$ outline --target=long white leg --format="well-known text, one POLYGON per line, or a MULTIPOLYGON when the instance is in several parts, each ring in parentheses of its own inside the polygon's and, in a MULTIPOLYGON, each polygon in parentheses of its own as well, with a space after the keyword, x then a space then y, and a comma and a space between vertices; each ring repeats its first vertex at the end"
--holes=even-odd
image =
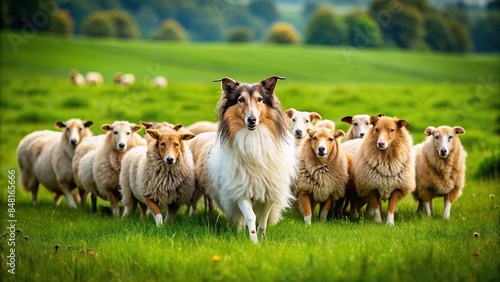
POLYGON ((425 213, 427 216, 428 217, 432 216, 431 215, 431 202, 424 202, 424 207, 425 213))
POLYGON ((256 216, 253 210, 251 201, 250 200, 245 198, 238 201, 238 206, 244 217, 249 231, 250 240, 254 243, 258 243, 258 239, 256 229, 256 216))
POLYGON ((387 226, 394 226, 394 213, 388 212, 387 219, 387 223, 386 221, 387 226))
POLYGON ((157 227, 160 227, 163 223, 163 215, 162 217, 161 213, 159 213, 154 216, 155 222, 157 227))
POLYGON ((266 202, 262 211, 261 216, 259 220, 258 231, 258 237, 265 238, 266 234, 268 218, 269 218, 269 215, 273 206, 273 203, 271 202, 266 202))
POLYGON ((69 191, 64 191, 65 196, 68 204, 69 206, 69 207, 73 208, 77 208, 77 206, 72 193, 69 191))
POLYGON ((444 203, 444 213, 443 218, 446 219, 450 219, 450 213, 452 204, 449 200, 445 198, 444 203))
POLYGON ((372 209, 373 211, 374 221, 377 222, 382 222, 381 215, 380 207, 377 209, 372 209))

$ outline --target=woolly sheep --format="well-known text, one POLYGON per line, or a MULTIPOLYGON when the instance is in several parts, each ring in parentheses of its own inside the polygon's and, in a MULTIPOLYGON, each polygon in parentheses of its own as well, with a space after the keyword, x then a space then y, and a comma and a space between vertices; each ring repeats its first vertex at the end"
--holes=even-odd
POLYGON ((289 131, 291 132, 295 139, 295 144, 297 148, 303 139, 302 139, 306 134, 307 128, 313 128, 313 122, 322 119, 322 118, 318 113, 314 112, 310 112, 298 111, 294 108, 290 108, 285 111, 286 117, 287 115, 289 121, 288 126, 289 131))
POLYGON ((328 128, 321 127, 314 129, 307 129, 307 135, 299 148, 299 166, 297 178, 292 186, 292 190, 298 201, 300 210, 304 217, 305 224, 310 225, 313 211, 316 203, 321 203, 319 218, 322 221, 326 220, 331 206, 333 202, 344 197, 347 183, 349 178, 348 173, 348 159, 341 149, 340 142, 345 133, 341 130, 334 131, 328 128))
POLYGON ((166 88, 168 84, 168 82, 166 78, 162 76, 156 76, 151 82, 153 86, 153 87, 162 88, 166 88))
POLYGON ((198 121, 186 127, 189 131, 196 135, 205 132, 213 132, 217 131, 217 129, 218 123, 214 122, 204 121, 198 121))
POLYGON ((135 82, 135 75, 130 73, 120 74, 122 73, 117 73, 114 78, 114 80, 115 84, 127 86, 133 85, 135 82))
POLYGON ((70 72, 70 80, 72 84, 77 86, 81 86, 85 84, 85 79, 83 75, 79 73, 76 69, 72 69, 70 72))
POLYGON ((145 145, 146 141, 136 133, 142 127, 125 121, 116 121, 111 125, 105 124, 101 127, 103 131, 107 132, 103 146, 95 151, 95 158, 92 169, 93 176, 99 196, 105 199, 104 195, 106 195, 115 216, 120 216, 119 200, 122 196, 119 192, 119 174, 121 165, 121 161, 126 153, 135 146, 145 145))
POLYGON ((314 124, 314 128, 325 127, 323 128, 328 128, 334 131, 335 131, 335 122, 331 120, 325 119, 317 121, 315 125, 314 124))
POLYGON ((389 199, 389 204, 387 220, 387 225, 394 226, 394 213, 396 209, 398 200, 408 194, 415 190, 415 165, 412 150, 413 140, 407 129, 409 125, 407 121, 398 119, 397 118, 372 116, 369 123, 373 125, 363 138, 362 146, 357 152, 354 159, 354 166, 355 184, 358 194, 362 197, 370 195, 370 202, 374 210, 374 220, 381 223, 380 202, 389 199))
POLYGON ((82 140, 92 135, 92 132, 88 128, 94 123, 91 121, 84 122, 79 119, 71 119, 65 122, 61 121, 56 122, 56 126, 62 129, 64 133, 46 130, 42 131, 36 131, 29 134, 20 141, 17 150, 17 159, 21 174, 21 179, 24 190, 31 191, 33 204, 37 204, 37 197, 39 184, 44 185, 47 189, 56 194, 55 201, 57 206, 60 200, 60 196, 64 195, 70 207, 75 208, 77 201, 72 193, 73 188, 75 188, 72 167, 72 160, 75 150, 82 140))
POLYGON ((86 73, 86 79, 88 84, 96 86, 97 85, 101 85, 103 82, 103 77, 101 73, 93 71, 86 73))
POLYGON ((156 226, 163 225, 163 218, 159 208, 168 207, 165 223, 172 221, 181 204, 188 204, 192 198, 195 180, 193 158, 191 152, 184 142, 191 139, 196 135, 188 133, 177 132, 178 125, 173 132, 163 133, 156 129, 149 129, 145 130, 157 141, 149 143, 147 147, 141 146, 133 149, 123 158, 123 167, 120 173, 120 182, 122 197, 122 203, 125 208, 122 216, 126 216, 135 211, 137 202, 141 202, 141 217, 145 219, 146 205, 154 215, 156 226))
POLYGON ((370 128, 370 116, 366 114, 363 114, 359 115, 342 117, 341 121, 347 123, 351 125, 347 133, 344 141, 353 140, 353 139, 362 138, 370 128))
POLYGON ((466 160, 467 154, 462 145, 458 136, 465 133, 465 130, 459 126, 452 127, 448 126, 440 126, 437 128, 431 126, 425 129, 425 133, 428 137, 421 144, 414 146, 415 155, 416 183, 416 189, 413 194, 415 199, 419 202, 418 212, 425 210, 426 216, 431 216, 432 211, 431 206, 432 198, 439 197, 444 197, 444 208, 443 219, 449 219, 452 203, 460 197, 465 183, 466 160))
MULTIPOLYGON (((158 129, 160 132, 165 133, 174 129, 174 125, 167 122, 150 122, 140 121, 140 124, 146 129, 158 129)), ((148 143, 156 140, 150 136, 147 132, 144 136, 145 141, 148 143)))

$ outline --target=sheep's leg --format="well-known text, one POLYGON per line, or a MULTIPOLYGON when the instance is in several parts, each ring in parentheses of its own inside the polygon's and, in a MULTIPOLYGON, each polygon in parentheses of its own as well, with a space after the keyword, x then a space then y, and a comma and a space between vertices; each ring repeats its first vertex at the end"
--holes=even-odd
POLYGON ((299 195, 299 208, 303 215, 305 224, 307 225, 311 225, 312 211, 312 207, 310 195, 306 192, 301 192, 299 195))
POLYGON ((60 183, 60 187, 66 198, 69 207, 73 208, 77 208, 77 207, 73 194, 72 194, 70 185, 67 183, 60 183))
POLYGON ((424 205, 422 199, 419 199, 418 202, 418 206, 416 210, 415 211, 416 214, 422 214, 424 211, 424 205))
POLYGON ((97 213, 97 196, 95 194, 91 194, 91 209, 93 213, 97 213))
POLYGON ((265 203, 263 208, 261 214, 259 221, 258 230, 258 237, 265 238, 266 236, 267 224, 269 216, 270 213, 273 206, 273 203, 268 201, 265 203))
POLYGON ((114 216, 120 216, 120 207, 118 201, 115 196, 113 189, 108 189, 107 191, 108 199, 110 203, 113 213, 114 216))
POLYGON ((250 200, 250 199, 246 198, 242 199, 237 202, 238 206, 244 217, 249 231, 250 240, 254 243, 258 243, 258 238, 256 232, 256 216, 253 210, 252 204, 250 200))
POLYGON ((210 212, 213 212, 215 210, 215 206, 214 201, 209 195, 206 195, 204 196, 208 205, 208 208, 210 212))
POLYGON ((180 207, 180 204, 176 203, 171 203, 173 204, 168 205, 168 211, 165 219, 165 223, 169 223, 172 222, 177 212, 180 207))
MULTIPOLYGON (((344 211, 343 213, 343 208, 345 199, 344 197, 335 201, 333 216, 336 219, 340 219, 345 213, 344 211)), ((347 207, 346 208, 347 210, 347 207)))
POLYGON ((401 192, 398 190, 396 190, 391 193, 391 195, 389 201, 388 213, 387 220, 387 225, 390 226, 394 226, 394 213, 395 213, 397 208, 397 204, 401 196, 401 192))
POLYGON ((332 203, 333 201, 331 197, 327 197, 329 198, 324 202, 323 206, 320 211, 319 216, 319 221, 322 222, 326 221, 328 214, 329 211, 332 206, 332 203))
POLYGON ((86 207, 87 205, 87 200, 88 192, 82 189, 78 188, 80 196, 81 201, 80 204, 82 207, 86 207))
MULTIPOLYGON (((197 205, 199 200, 203 194, 203 192, 198 188, 196 188, 194 192, 191 200, 191 204, 187 209, 185 215, 188 216, 191 209, 192 207, 192 214, 195 215, 197 211, 197 205)), ((205 208, 206 210, 206 205, 205 208)))
POLYGON ((145 198, 145 201, 147 206, 150 210, 154 217, 157 228, 163 224, 163 217, 161 214, 160 208, 157 203, 156 203, 152 200, 148 198, 145 198))
POLYGON ((141 220, 145 220, 146 218, 147 207, 145 203, 139 202, 139 206, 141 211, 141 215, 140 216, 141 220))
POLYGON ((138 200, 132 195, 130 195, 130 199, 129 203, 124 206, 124 210, 122 216, 122 217, 126 217, 129 215, 134 213, 137 207, 138 200))
MULTIPOLYGON (((370 197, 370 201, 372 209, 373 207, 373 212, 374 220, 377 222, 382 222, 381 215, 381 209, 379 197, 378 192, 377 190, 372 190, 369 195, 370 197)), ((367 214, 368 212, 368 206, 367 208, 367 214)))
POLYGON ((56 193, 54 197, 54 204, 55 206, 59 206, 61 201, 61 198, 62 194, 60 193, 56 193))
POLYGON ((27 190, 31 191, 32 197, 32 203, 33 205, 37 205, 38 203, 38 199, 39 183, 35 177, 32 178, 28 180, 25 180, 23 176, 26 174, 22 173, 21 176, 23 177, 22 181, 24 186, 27 187, 27 190))

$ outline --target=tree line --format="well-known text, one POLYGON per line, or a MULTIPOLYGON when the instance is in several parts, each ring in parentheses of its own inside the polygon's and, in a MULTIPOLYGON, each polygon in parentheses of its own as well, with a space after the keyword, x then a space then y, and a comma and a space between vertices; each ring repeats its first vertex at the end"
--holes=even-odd
POLYGON ((268 0, 252 0, 248 1, 228 0, 96 0, 92 1, 80 0, 65 1, 61 0, 1 0, 2 14, 0 24, 1 29, 22 29, 30 21, 40 20, 39 11, 50 11, 50 18, 40 29, 46 31, 67 36, 80 35, 92 37, 105 37, 129 39, 140 38, 148 38, 161 40, 224 41, 242 42, 259 41, 287 44, 299 43, 340 46, 347 45, 359 48, 372 47, 396 47, 410 49, 427 49, 444 52, 493 51, 500 51, 500 38, 497 33, 500 28, 500 0, 493 0, 488 4, 486 12, 479 16, 470 17, 463 6, 440 10, 429 4, 427 0, 371 0, 368 10, 353 12, 341 15, 335 12, 335 7, 323 5, 314 0, 308 0, 303 4, 301 16, 306 24, 302 27, 284 21, 274 1, 268 0))

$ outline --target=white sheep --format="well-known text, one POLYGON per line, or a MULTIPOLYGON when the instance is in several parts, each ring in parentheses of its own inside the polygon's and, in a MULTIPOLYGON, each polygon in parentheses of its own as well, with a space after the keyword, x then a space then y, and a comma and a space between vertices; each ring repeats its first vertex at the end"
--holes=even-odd
POLYGON ((120 173, 120 184, 124 209, 124 217, 135 211, 138 202, 141 202, 141 218, 145 218, 146 205, 154 216, 156 225, 159 226, 163 224, 163 219, 160 208, 169 208, 164 223, 172 221, 181 204, 189 204, 193 194, 195 181, 193 157, 185 141, 192 139, 194 134, 177 132, 181 126, 177 125, 172 132, 162 133, 156 129, 147 129, 146 132, 157 141, 150 142, 147 147, 143 146, 134 148, 123 158, 122 169, 120 173))
POLYGON ((71 192, 75 188, 72 167, 72 161, 75 150, 81 141, 93 133, 88 128, 94 123, 91 121, 84 122, 79 119, 71 119, 65 122, 60 121, 56 122, 56 126, 64 130, 62 133, 48 130, 34 132, 29 134, 20 141, 17 150, 17 159, 21 174, 22 185, 25 190, 32 193, 32 200, 33 204, 37 204, 37 197, 39 184, 43 185, 49 190, 56 194, 55 199, 56 205, 59 205, 61 195, 65 196, 69 206, 75 208, 78 201, 71 192))
POLYGON ((186 129, 196 135, 205 132, 216 132, 217 130, 218 124, 217 122, 203 121, 198 121, 186 127, 186 129))
POLYGON ((77 86, 81 86, 85 84, 85 79, 83 75, 79 73, 76 69, 72 69, 70 72, 70 80, 72 84, 77 86))
POLYGON ((152 83, 153 87, 160 88, 166 88, 168 84, 168 82, 166 78, 162 76, 157 76, 150 82, 152 83))
POLYGON ((347 133, 344 141, 353 140, 353 139, 362 138, 366 134, 370 127, 370 116, 366 114, 363 114, 359 115, 342 117, 341 121, 347 123, 351 125, 347 133))
POLYGON ((467 154, 462 145, 458 136, 465 133, 465 130, 459 126, 452 127, 448 126, 440 126, 437 128, 431 126, 425 129, 425 133, 428 137, 421 143, 414 147, 415 156, 416 182, 416 189, 413 194, 419 205, 417 212, 422 212, 424 209, 427 216, 431 216, 432 210, 432 199, 436 197, 444 197, 444 206, 443 219, 449 219, 452 203, 460 197, 465 183, 466 160, 467 154))
POLYGON ((101 73, 93 71, 86 73, 86 79, 88 84, 95 86, 97 85, 101 85, 103 82, 103 77, 101 73))
POLYGON ((119 176, 121 165, 121 161, 127 152, 135 146, 146 145, 146 141, 136 133, 142 127, 125 121, 115 121, 112 125, 105 124, 100 128, 104 131, 107 132, 104 143, 95 153, 95 158, 92 169, 93 176, 97 190, 99 196, 109 201, 114 215, 119 217, 120 213, 119 199, 122 197, 119 191, 119 176))
POLYGON ((130 73, 120 74, 122 73, 116 73, 114 79, 115 84, 127 86, 130 86, 134 84, 135 82, 135 75, 130 73))
POLYGON ((301 144, 302 139, 306 134, 307 128, 313 128, 313 122, 322 119, 322 118, 318 113, 314 112, 310 112, 298 111, 294 108, 290 108, 285 111, 286 116, 288 117, 287 122, 288 126, 288 130, 291 132, 295 139, 295 144, 297 148, 301 144))
POLYGON ((336 126, 334 121, 327 119, 324 119, 317 121, 315 125, 314 124, 314 128, 325 127, 323 128, 328 128, 334 131, 336 126))

